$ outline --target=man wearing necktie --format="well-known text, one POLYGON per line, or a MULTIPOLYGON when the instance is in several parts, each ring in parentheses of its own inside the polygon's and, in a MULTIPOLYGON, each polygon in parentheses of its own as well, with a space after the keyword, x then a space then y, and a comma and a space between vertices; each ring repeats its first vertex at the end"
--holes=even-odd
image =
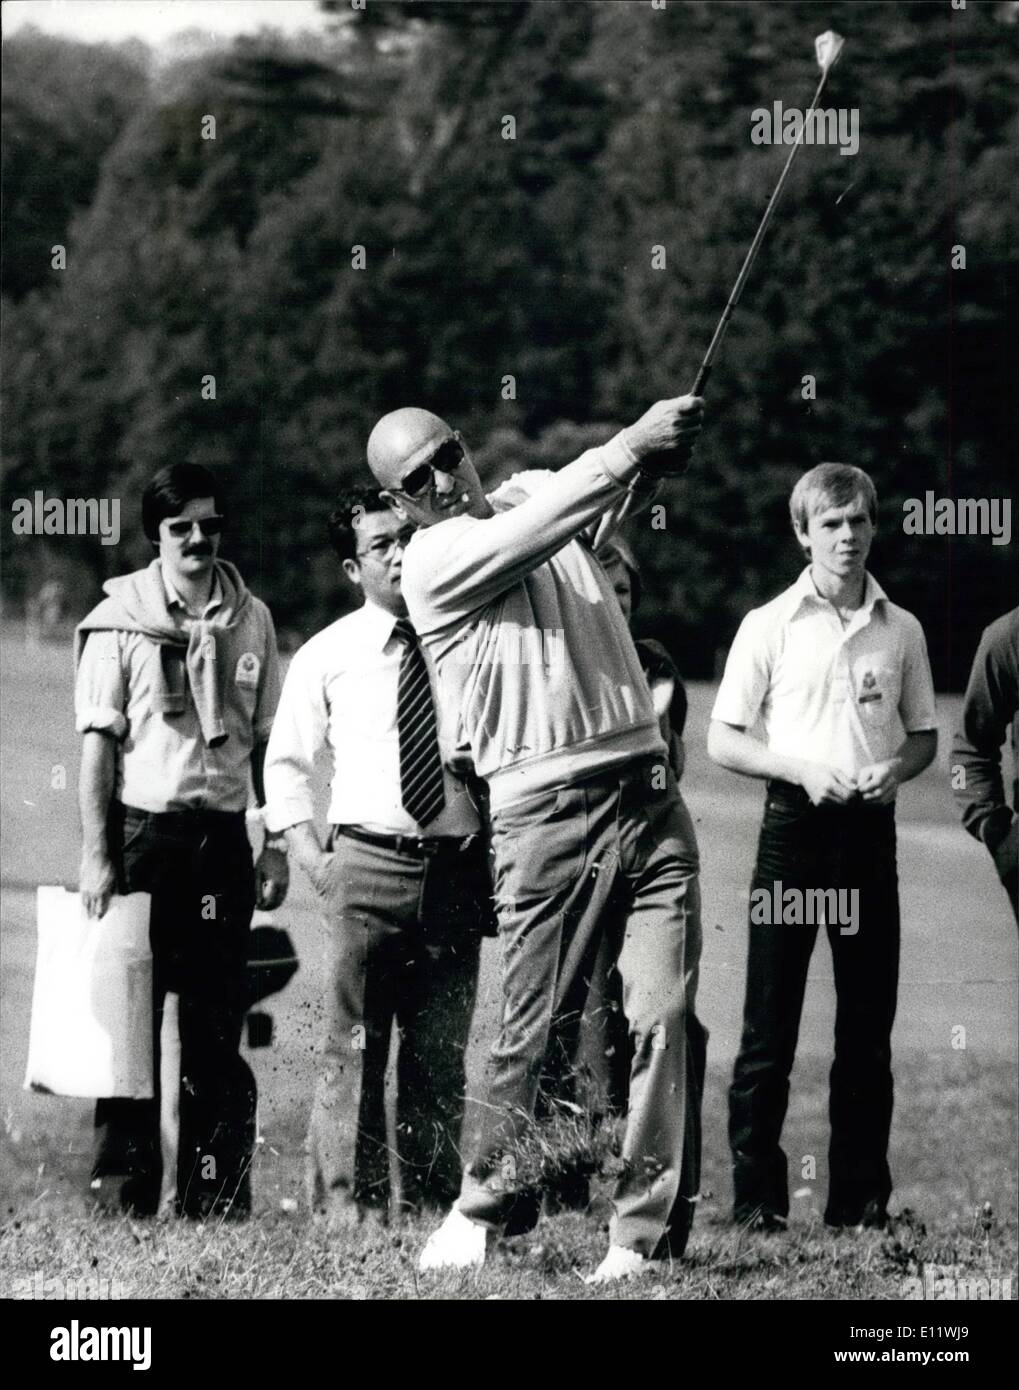
POLYGON ((350 582, 364 594, 364 605, 317 634, 296 654, 288 672, 266 759, 267 824, 285 831, 319 898, 327 928, 328 967, 322 1059, 307 1142, 312 1206, 325 1210, 334 1229, 389 1216, 390 1152, 384 1109, 385 1076, 393 1025, 398 1031, 396 1148, 403 1210, 447 1207, 460 1187, 459 1135, 464 1103, 464 1055, 476 988, 481 929, 491 909, 487 859, 477 811, 463 784, 443 766, 429 667, 401 597, 402 552, 410 531, 371 490, 346 494, 330 520, 330 538, 350 582), (324 848, 315 825, 311 779, 316 754, 329 747, 334 767, 324 848))

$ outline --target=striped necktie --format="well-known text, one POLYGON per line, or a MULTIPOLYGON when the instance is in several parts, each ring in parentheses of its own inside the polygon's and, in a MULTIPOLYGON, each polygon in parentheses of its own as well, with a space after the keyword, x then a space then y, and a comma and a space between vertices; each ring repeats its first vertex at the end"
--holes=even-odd
POLYGON ((392 634, 405 644, 399 667, 397 711, 400 763, 401 800, 404 808, 419 825, 427 826, 445 806, 442 763, 437 733, 437 722, 426 663, 413 626, 407 619, 397 619, 392 634))

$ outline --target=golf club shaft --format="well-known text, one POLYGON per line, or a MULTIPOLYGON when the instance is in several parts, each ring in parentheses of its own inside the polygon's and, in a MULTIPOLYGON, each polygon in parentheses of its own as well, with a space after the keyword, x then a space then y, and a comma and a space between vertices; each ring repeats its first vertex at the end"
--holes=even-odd
POLYGON ((818 102, 830 68, 830 63, 823 71, 812 101, 801 126, 798 137, 791 150, 765 211, 704 357, 691 392, 695 396, 702 396, 711 372, 714 360, 760 247, 795 156, 802 143, 808 121, 818 102))

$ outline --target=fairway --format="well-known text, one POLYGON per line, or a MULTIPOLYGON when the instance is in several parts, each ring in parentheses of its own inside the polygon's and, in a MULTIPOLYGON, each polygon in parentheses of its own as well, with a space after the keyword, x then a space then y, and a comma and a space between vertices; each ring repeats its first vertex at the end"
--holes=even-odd
MULTIPOLYGON (((904 928, 899 1010, 894 1035, 897 1105, 892 1135, 893 1209, 908 1206, 930 1224, 969 1228, 975 1210, 987 1201, 1015 1237, 1014 1091, 1017 992, 1015 928, 986 856, 958 826, 945 771, 947 735, 959 701, 943 697, 941 751, 936 765, 902 792, 899 813, 900 873, 904 928)), ((3 893, 2 1104, 5 1121, 3 1196, 8 1214, 66 1212, 85 1179, 91 1120, 89 1104, 24 1093, 23 1080, 34 953, 34 894, 37 883, 75 883, 78 837, 75 792, 79 741, 72 727, 69 647, 29 649, 13 635, 3 642, 3 893)), ((704 1123, 704 1203, 692 1246, 726 1217, 730 1200, 724 1095, 737 1043, 742 1002, 746 898, 764 789, 714 768, 703 750, 713 687, 693 684, 683 789, 697 825, 703 864, 704 944, 698 1011, 710 1032, 704 1123)), ((288 901, 277 918, 292 931, 303 964, 295 980, 268 1006, 277 1020, 275 1045, 249 1055, 259 1080, 261 1141, 256 1166, 256 1205, 266 1217, 302 1201, 301 1144, 314 1072, 324 934, 309 887, 297 870, 288 901)), ((828 948, 822 940, 814 954, 784 1144, 790 1160, 794 1228, 815 1224, 823 1207, 828 1136, 825 1083, 830 1056, 834 1004, 828 948), (813 1156, 816 1179, 796 1180, 802 1161, 813 1156)), ((499 1012, 497 943, 485 946, 481 987, 468 1063, 472 1091, 481 1084, 484 1058, 499 1012)))

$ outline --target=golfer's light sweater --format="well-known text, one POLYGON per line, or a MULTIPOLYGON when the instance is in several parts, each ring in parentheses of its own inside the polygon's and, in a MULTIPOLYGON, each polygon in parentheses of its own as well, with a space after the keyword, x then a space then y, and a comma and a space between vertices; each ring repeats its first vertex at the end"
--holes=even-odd
POLYGON ((446 750, 469 748, 478 774, 489 781, 493 811, 649 753, 666 754, 646 681, 619 603, 582 530, 622 503, 639 467, 620 435, 601 448, 592 449, 558 473, 532 472, 517 474, 488 498, 498 514, 486 519, 458 516, 415 533, 403 560, 402 589, 412 621, 436 664, 446 750))

